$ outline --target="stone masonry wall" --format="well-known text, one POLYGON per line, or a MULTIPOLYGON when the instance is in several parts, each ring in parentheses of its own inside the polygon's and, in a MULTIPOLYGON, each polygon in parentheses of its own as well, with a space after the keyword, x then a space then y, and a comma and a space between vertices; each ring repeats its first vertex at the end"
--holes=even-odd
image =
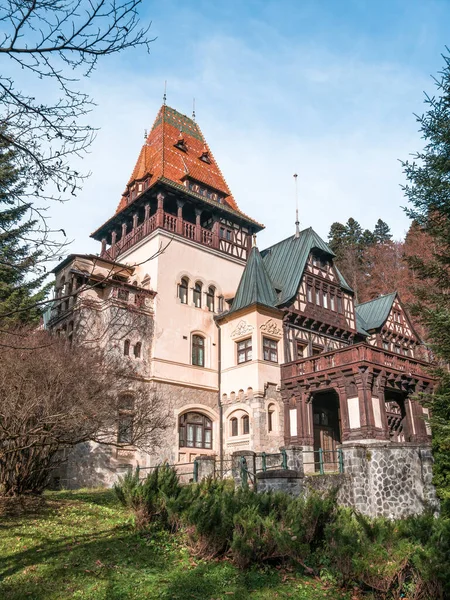
MULTIPOLYGON (((75 489, 81 487, 112 486, 119 476, 124 474, 129 468, 134 468, 138 465, 143 468, 167 462, 173 464, 179 461, 178 434, 178 415, 185 407, 192 406, 209 408, 217 417, 213 440, 213 449, 202 453, 218 454, 218 424, 217 393, 200 389, 167 384, 149 382, 149 393, 157 394, 162 401, 162 405, 168 414, 168 424, 162 436, 161 444, 150 453, 142 452, 127 448, 116 448, 90 443, 80 444, 68 453, 66 462, 53 473, 51 487, 62 487, 68 489, 75 489)), ((192 471, 192 465, 186 465, 186 471, 192 471)), ((191 449, 194 455, 200 454, 198 450, 191 449)), ((180 467, 180 474, 183 479, 183 467, 180 467)), ((187 410, 197 410, 193 408, 187 410)))
POLYGON ((372 517, 381 516, 392 518, 400 518, 413 514, 421 514, 427 507, 436 512, 440 509, 432 481, 432 458, 431 449, 427 446, 411 444, 394 444, 357 444, 343 447, 345 472, 349 477, 340 488, 339 499, 342 504, 352 506, 357 510, 372 517))
POLYGON ((426 509, 430 509, 436 513, 440 510, 432 480, 432 467, 433 461, 430 447, 416 444, 366 444, 343 445, 344 474, 305 475, 301 458, 302 450, 298 448, 287 448, 288 460, 288 467, 283 478, 279 475, 282 471, 271 471, 257 474, 258 491, 281 490, 291 494, 308 493, 310 489, 322 492, 337 488, 338 492, 337 500, 339 504, 352 507, 362 513, 371 517, 384 517, 395 519, 421 513, 426 509))

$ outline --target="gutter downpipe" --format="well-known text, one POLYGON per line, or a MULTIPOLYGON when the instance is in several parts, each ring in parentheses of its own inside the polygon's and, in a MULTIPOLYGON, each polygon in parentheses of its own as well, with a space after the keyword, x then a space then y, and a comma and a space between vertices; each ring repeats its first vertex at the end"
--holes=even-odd
POLYGON ((223 408, 221 400, 221 329, 216 320, 215 323, 218 329, 218 403, 220 423, 219 424, 219 456, 220 472, 220 476, 223 477, 223 408))

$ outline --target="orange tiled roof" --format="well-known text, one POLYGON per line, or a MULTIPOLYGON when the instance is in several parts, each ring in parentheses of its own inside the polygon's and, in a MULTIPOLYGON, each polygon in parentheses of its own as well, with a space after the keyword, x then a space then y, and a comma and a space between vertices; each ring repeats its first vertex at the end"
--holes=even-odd
POLYGON ((199 127, 192 119, 163 104, 158 114, 151 130, 141 151, 123 196, 117 208, 116 213, 121 211, 127 204, 127 196, 131 185, 135 182, 151 176, 151 184, 163 177, 176 183, 182 184, 185 177, 189 177, 224 195, 224 203, 234 210, 240 211, 199 127), (183 139, 186 151, 174 146, 183 139), (206 152, 208 162, 199 159, 206 152))

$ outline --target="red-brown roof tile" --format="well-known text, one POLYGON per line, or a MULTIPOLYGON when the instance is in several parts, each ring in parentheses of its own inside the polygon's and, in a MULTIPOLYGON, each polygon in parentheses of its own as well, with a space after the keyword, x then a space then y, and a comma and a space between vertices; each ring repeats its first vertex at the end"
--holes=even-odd
POLYGON ((169 107, 164 105, 159 112, 152 128, 141 151, 123 196, 117 208, 116 213, 121 211, 127 204, 128 190, 133 183, 151 176, 151 185, 163 177, 177 183, 182 183, 186 177, 194 179, 224 196, 224 203, 234 210, 241 212, 238 207, 225 180, 199 127, 193 120, 169 107), (175 147, 182 137, 187 151, 175 147), (206 151, 209 163, 199 159, 206 151))

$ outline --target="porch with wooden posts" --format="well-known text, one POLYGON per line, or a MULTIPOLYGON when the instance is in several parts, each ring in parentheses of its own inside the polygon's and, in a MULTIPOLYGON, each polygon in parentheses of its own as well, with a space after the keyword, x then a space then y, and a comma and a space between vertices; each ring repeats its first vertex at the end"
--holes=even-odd
POLYGON ((329 430, 335 448, 339 443, 373 440, 398 443, 430 443, 430 434, 426 422, 426 414, 416 397, 420 392, 431 393, 435 382, 429 373, 430 363, 397 354, 365 343, 359 343, 317 356, 300 359, 281 366, 282 395, 285 408, 285 443, 315 448, 323 435, 318 429, 329 430), (322 424, 320 414, 324 415, 322 424))

